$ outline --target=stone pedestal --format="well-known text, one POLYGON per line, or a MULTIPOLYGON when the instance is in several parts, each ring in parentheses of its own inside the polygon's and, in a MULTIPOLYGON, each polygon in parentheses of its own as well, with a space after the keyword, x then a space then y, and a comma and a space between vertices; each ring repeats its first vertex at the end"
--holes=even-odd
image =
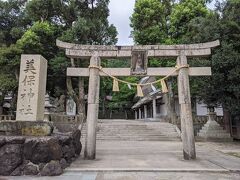
POLYGON ((208 116, 208 120, 206 124, 203 127, 198 134, 198 138, 199 140, 212 141, 232 141, 232 137, 231 139, 230 133, 226 132, 215 120, 216 120, 216 113, 214 112, 209 112, 208 116))
POLYGON ((53 130, 53 125, 51 122, 41 121, 1 121, 0 124, 0 135, 10 135, 19 136, 17 135, 24 136, 49 136, 52 134, 53 130))

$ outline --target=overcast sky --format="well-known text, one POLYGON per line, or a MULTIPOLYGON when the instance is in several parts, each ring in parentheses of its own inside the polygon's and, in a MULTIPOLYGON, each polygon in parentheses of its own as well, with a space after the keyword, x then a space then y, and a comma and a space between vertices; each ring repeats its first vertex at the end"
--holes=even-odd
POLYGON ((129 19, 133 12, 134 4, 135 4, 135 0, 110 0, 109 8, 110 10, 109 22, 112 24, 114 24, 117 29, 118 33, 118 45, 129 45, 133 44, 133 42, 132 38, 129 38, 131 30, 130 25, 130 19, 129 19))
MULTIPOLYGON (((109 8, 110 10, 109 22, 112 24, 114 24, 117 29, 118 33, 118 45, 133 45, 133 41, 132 38, 129 38, 131 30, 130 25, 130 21, 129 17, 132 15, 134 6, 135 0, 110 0, 109 8)), ((215 1, 214 1, 208 6, 211 8, 215 7, 214 6, 215 1)))

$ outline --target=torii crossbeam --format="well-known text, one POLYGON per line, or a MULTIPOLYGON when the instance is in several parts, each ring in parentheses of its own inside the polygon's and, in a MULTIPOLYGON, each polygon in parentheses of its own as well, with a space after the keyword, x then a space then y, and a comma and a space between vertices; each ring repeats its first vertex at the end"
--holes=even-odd
MULTIPOLYGON (((83 45, 68 43, 57 40, 56 43, 59 48, 65 49, 66 56, 73 58, 90 59, 90 66, 100 66, 100 58, 113 58, 132 57, 132 51, 141 50, 147 51, 147 57, 175 57, 177 60, 177 65, 183 67, 188 65, 187 60, 188 57, 203 57, 211 55, 211 48, 221 45, 218 40, 212 42, 195 44, 181 45, 147 45, 125 46, 115 46, 93 45, 83 45)), ((181 136, 183 144, 183 155, 185 160, 196 159, 195 143, 193 125, 190 93, 189 80, 189 76, 211 76, 211 67, 191 67, 189 68, 182 68, 177 72, 172 75, 174 76, 178 76, 178 92, 180 108, 181 126, 181 136)), ((95 159, 96 151, 96 128, 98 116, 99 100, 99 96, 100 76, 104 76, 105 74, 100 72, 98 68, 67 68, 67 76, 89 76, 88 99, 87 122, 87 132, 85 150, 85 158, 90 159, 95 159)), ((131 68, 103 68, 104 71, 114 76, 131 76, 131 68)), ((174 68, 164 68, 148 68, 146 76, 165 76, 174 70, 174 68)))

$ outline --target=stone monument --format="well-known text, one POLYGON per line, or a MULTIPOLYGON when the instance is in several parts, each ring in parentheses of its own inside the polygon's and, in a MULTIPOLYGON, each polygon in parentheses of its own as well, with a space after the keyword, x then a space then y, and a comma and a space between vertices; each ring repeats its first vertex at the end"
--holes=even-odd
POLYGON ((47 67, 47 60, 40 55, 22 55, 21 58, 20 73, 18 95, 17 110, 16 121, 2 121, 0 124, 0 134, 7 135, 16 135, 43 136, 50 135, 53 130, 53 125, 49 122, 44 122, 44 115, 45 93, 46 89, 47 67))
POLYGON ((44 119, 44 114, 45 94, 46 88, 47 66, 47 60, 42 57, 43 56, 37 55, 22 55, 21 58, 20 74, 19 83, 18 95, 17 108, 16 120, 25 121, 40 121, 44 119))
MULTIPOLYGON (((0 121, 0 176, 6 176, 13 175, 11 176, 30 175, 51 176, 60 175, 67 166, 80 154, 82 147, 80 140, 81 134, 80 130, 74 130, 73 132, 65 133, 53 133, 53 127, 52 122, 44 121, 44 111, 46 86, 47 68, 47 62, 41 55, 22 55, 21 62, 18 97, 17 112, 17 119, 13 121, 0 121)), ((46 98, 46 107, 50 108, 49 95, 46 98)))

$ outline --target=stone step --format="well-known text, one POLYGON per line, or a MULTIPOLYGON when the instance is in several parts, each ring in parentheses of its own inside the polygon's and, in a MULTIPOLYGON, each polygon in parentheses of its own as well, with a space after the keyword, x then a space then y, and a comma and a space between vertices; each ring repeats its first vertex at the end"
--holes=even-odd
POLYGON ((122 138, 116 139, 107 139, 105 138, 101 139, 97 138, 97 140, 101 140, 112 141, 179 141, 179 139, 175 139, 171 138, 167 139, 168 138, 156 139, 120 139, 122 138))
POLYGON ((128 138, 130 137, 126 138, 122 138, 118 137, 112 138, 105 138, 105 137, 103 138, 97 137, 97 140, 113 140, 126 141, 124 140, 129 141, 180 141, 180 138, 165 138, 167 137, 161 138, 128 138))
MULTIPOLYGON (((167 127, 157 127, 151 126, 153 127, 149 126, 139 127, 135 127, 129 126, 131 127, 125 126, 105 126, 101 125, 100 127, 98 124, 97 128, 107 129, 111 129, 109 128, 114 129, 126 129, 124 128, 133 129, 141 129, 139 130, 144 129, 142 130, 147 129, 157 129, 155 130, 160 129, 175 129, 175 126, 167 127)), ((82 128, 85 129, 85 128, 86 127, 82 128)))
MULTIPOLYGON (((145 136, 153 136, 155 135, 160 136, 170 135, 174 135, 178 134, 174 132, 172 133, 140 133, 134 132, 128 133, 112 132, 97 132, 97 135, 126 135, 130 136, 135 135, 140 136, 138 135, 145 136)), ((83 135, 87 133, 82 133, 83 135)))
MULTIPOLYGON (((167 136, 171 137, 175 136, 178 137, 178 134, 176 133, 160 134, 145 134, 133 133, 129 134, 123 133, 125 134, 121 133, 99 133, 101 134, 97 133, 98 136, 116 136, 114 135, 121 136, 119 135, 124 136, 143 136, 141 137, 146 136, 163 136, 161 137, 167 136)), ((86 135, 86 133, 82 133, 82 136, 86 135)))
MULTIPOLYGON (((97 130, 100 131, 100 130, 103 131, 140 131, 138 132, 144 131, 142 132, 147 131, 152 131, 153 129, 146 128, 144 129, 138 129, 124 128, 120 129, 114 128, 104 128, 98 127, 97 130)), ((161 130, 170 131, 175 131, 175 129, 158 129, 153 131, 163 131, 161 130)), ((86 131, 86 129, 81 130, 84 131, 86 131)))
MULTIPOLYGON (((164 135, 166 134, 162 135, 164 134, 158 135, 159 134, 153 135, 155 134, 149 135, 145 134, 147 135, 133 134, 97 134, 97 136, 115 136, 130 137, 134 136, 141 137, 139 136, 144 137, 156 137, 154 136, 161 137, 178 137, 178 134, 168 134, 164 135)), ((86 134, 82 134, 82 138, 84 136, 86 136, 86 134)))
POLYGON ((168 126, 168 125, 161 126, 163 125, 157 124, 149 125, 145 124, 141 125, 128 125, 114 124, 98 124, 98 126, 111 127, 135 127, 133 128, 142 127, 152 127, 161 128, 162 126, 162 128, 175 127, 171 125, 168 126))
MULTIPOLYGON (((163 128, 146 127, 142 128, 135 128, 123 127, 125 128, 117 127, 104 127, 98 126, 97 128, 104 130, 110 130, 108 129, 119 130, 175 130, 175 127, 163 128)), ((82 130, 86 130, 84 127, 82 130)))
MULTIPOLYGON (((130 138, 128 139, 135 138, 144 138, 148 139, 155 138, 178 138, 180 137, 172 136, 154 136, 150 137, 146 136, 97 136, 97 138, 123 138, 127 139, 130 138)), ((82 136, 82 138, 86 138, 86 136, 82 136)))
POLYGON ((209 126, 207 127, 205 126, 201 129, 204 130, 225 130, 220 126, 213 127, 209 126))
MULTIPOLYGON (((155 132, 157 133, 151 132, 141 132, 133 131, 129 132, 119 131, 97 131, 97 134, 114 134, 112 135, 117 134, 124 134, 135 135, 133 134, 140 135, 167 135, 165 134, 169 135, 174 134, 179 134, 176 132, 163 132, 165 133, 161 132, 155 132)), ((82 134, 86 134, 86 132, 82 132, 82 134)))
POLYGON ((157 124, 158 127, 155 126, 157 125, 151 125, 152 126, 148 125, 137 125, 139 126, 133 125, 117 125, 119 124, 108 125, 100 124, 99 126, 99 124, 96 126, 103 127, 114 127, 118 128, 122 127, 135 128, 144 128, 149 127, 153 128, 151 127, 159 128, 171 128, 176 126, 159 126, 161 125, 158 126, 157 124))
MULTIPOLYGON (((108 127, 113 128, 126 128, 124 127, 131 128, 143 128, 141 129, 148 128, 155 128, 153 127, 158 128, 162 128, 160 127, 155 127, 154 125, 152 126, 143 125, 141 126, 134 126, 120 125, 101 125, 103 124, 99 125, 100 124, 96 125, 99 127, 103 127, 110 128, 108 127)), ((168 128, 169 127, 170 128, 175 126, 169 126, 167 127, 161 127, 164 128, 168 128)))
POLYGON ((154 129, 146 129, 142 130, 130 129, 107 129, 109 130, 105 129, 100 129, 102 128, 96 130, 104 132, 112 131, 117 132, 119 131, 120 132, 133 132, 131 131, 138 132, 144 132, 142 133, 147 132, 173 132, 177 131, 174 129, 169 130, 171 129, 156 129, 158 130, 154 129))
MULTIPOLYGON (((133 136, 129 135, 97 135, 97 137, 107 138, 110 137, 120 137, 129 138, 134 137, 149 138, 156 138, 154 137, 161 138, 165 138, 170 137, 168 138, 174 137, 178 137, 178 135, 164 135, 160 136, 154 135, 148 136, 150 135, 142 135, 144 136, 140 135, 142 136, 136 135, 133 136)), ((86 135, 82 135, 81 137, 86 137, 86 135)))
POLYGON ((138 136, 132 137, 125 137, 119 136, 111 137, 107 136, 109 137, 98 137, 97 135, 97 138, 102 139, 102 138, 107 139, 166 139, 177 138, 178 140, 178 137, 136 137, 138 136))
POLYGON ((148 126, 142 127, 135 127, 129 126, 131 127, 125 126, 98 126, 98 128, 109 129, 109 128, 116 129, 126 129, 124 128, 133 129, 150 129, 148 128, 153 129, 151 128, 158 129, 175 129, 175 127, 158 127, 156 128, 148 126))
MULTIPOLYGON (((121 132, 117 131, 119 132, 113 131, 105 131, 107 132, 101 131, 97 131, 97 134, 114 134, 112 135, 117 134, 124 134, 135 135, 133 134, 140 135, 167 135, 165 134, 169 135, 174 134, 179 134, 175 132, 163 132, 165 133, 159 132, 154 133, 152 132, 143 132, 145 133, 141 132, 135 132, 137 131, 131 132, 121 132)), ((82 134, 86 134, 86 132, 82 132, 82 134)))
MULTIPOLYGON (((130 140, 140 140, 144 141, 153 140, 157 140, 161 141, 165 140, 169 140, 173 139, 171 140, 176 140, 180 141, 180 138, 172 137, 164 137, 158 138, 160 137, 156 138, 152 138, 140 137, 97 137, 97 140, 121 140, 125 141, 130 140)), ((85 139, 85 138, 86 137, 82 138, 85 139)))
POLYGON ((218 134, 230 134, 226 132, 227 131, 221 130, 209 130, 211 131, 207 130, 200 130, 199 133, 205 133, 218 134))
POLYGON ((101 128, 103 127, 99 127, 97 128, 103 131, 115 130, 116 131, 132 131, 130 130, 139 131, 153 131, 151 130, 158 131, 163 131, 161 130, 168 131, 175 131, 175 128, 157 128, 159 129, 147 128, 140 129, 134 128, 126 128, 128 127, 122 128, 107 128, 105 127, 101 128))
MULTIPOLYGON (((229 137, 230 138, 231 137, 229 133, 213 134, 215 133, 208 133, 207 136, 209 137, 217 137, 221 138, 222 136, 222 138, 229 137)), ((198 136, 203 137, 205 137, 207 135, 204 133, 199 133, 198 136)))
MULTIPOLYGON (((140 141, 169 141, 171 140, 178 141, 180 140, 179 135, 176 130, 175 126, 169 123, 163 122, 151 122, 139 121, 117 120, 99 120, 97 126, 97 139, 100 140, 128 140, 135 141, 133 140, 140 141)), ((86 125, 84 125, 82 131, 82 138, 86 138, 86 125)))
MULTIPOLYGON (((170 134, 145 134, 131 133, 132 134, 128 133, 130 134, 116 133, 97 133, 97 135, 116 135, 131 136, 160 136, 173 135, 177 135, 174 133, 170 133, 172 134, 168 133, 170 134)), ((84 135, 87 133, 82 133, 84 135)))

